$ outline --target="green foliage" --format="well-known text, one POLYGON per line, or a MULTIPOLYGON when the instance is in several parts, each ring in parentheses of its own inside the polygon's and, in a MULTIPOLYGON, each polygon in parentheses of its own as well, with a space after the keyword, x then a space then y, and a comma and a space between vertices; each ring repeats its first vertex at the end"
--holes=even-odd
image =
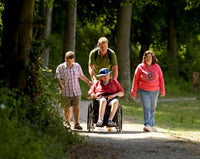
POLYGON ((118 0, 113 1, 109 0, 110 1, 104 0, 101 1, 97 0, 89 1, 91 0, 87 0, 83 1, 79 1, 78 5, 77 6, 77 15, 78 21, 84 25, 85 25, 88 23, 94 24, 94 23, 98 24, 99 20, 99 18, 104 18, 104 20, 100 22, 105 26, 109 26, 107 27, 112 28, 111 26, 115 25, 117 23, 114 23, 117 18, 117 8, 119 7, 120 1, 118 0))
POLYGON ((87 85, 84 81, 80 80, 78 81, 80 81, 80 85, 82 94, 82 96, 81 100, 87 100, 87 92, 88 92, 90 88, 89 89, 88 83, 87 85))
MULTIPOLYGON (((42 150, 42 144, 38 142, 34 134, 29 127, 21 125, 16 119, 8 119, 8 117, 4 116, 4 118, 1 118, 0 121, 0 126, 1 124, 0 131, 1 131, 0 138, 0 143, 1 141, 0 147, 1 149, 0 158, 9 159, 29 158, 35 158, 39 157, 44 158, 44 156, 42 150)), ((2 116, 2 111, 1 114, 2 116)))
POLYGON ((47 5, 49 7, 53 7, 53 4, 55 0, 44 0, 46 6, 47 5))
MULTIPOLYGON (((141 0, 139 1, 135 0, 131 0, 132 3, 136 5, 144 7, 145 6, 149 4, 151 4, 155 6, 156 6, 160 5, 160 1, 156 0, 141 0)), ((127 1, 125 0, 121 2, 125 2, 124 1, 126 2, 127 1)))
MULTIPOLYGON (((140 48, 138 47, 141 43, 150 44, 150 48, 154 50, 159 60, 159 64, 161 67, 165 76, 172 74, 174 64, 169 61, 168 46, 168 23, 167 19, 168 3, 167 1, 150 0, 148 1, 137 1, 133 0, 133 9, 132 18, 130 51, 131 59, 131 76, 140 60, 139 59, 140 53, 139 55, 140 48)), ((120 1, 100 1, 96 0, 94 1, 80 1, 77 6, 77 20, 76 43, 76 60, 82 67, 84 72, 88 77, 88 59, 89 53, 96 45, 98 38, 105 35, 109 40, 109 46, 114 49, 115 43, 115 39, 117 20, 117 9, 119 6, 120 1)), ((178 68, 181 79, 182 78, 186 81, 192 81, 192 73, 195 71, 199 71, 198 67, 200 62, 198 51, 199 49, 199 42, 198 38, 199 34, 199 9, 195 7, 189 10, 184 10, 184 8, 187 4, 185 0, 175 1, 177 9, 177 21, 176 21, 178 40, 178 68)), ((55 1, 55 4, 53 18, 52 35, 49 45, 52 49, 50 55, 50 68, 55 69, 57 65, 63 61, 62 45, 63 41, 62 35, 64 23, 64 1, 55 1)), ((188 1, 188 4, 196 2, 194 1, 188 1)))
POLYGON ((131 75, 131 80, 132 80, 135 70, 138 64, 141 63, 140 58, 140 45, 136 45, 136 46, 132 44, 130 46, 130 59, 131 63, 130 67, 131 75))
POLYGON ((186 5, 185 10, 189 10, 193 8, 198 8, 200 5, 200 4, 199 0, 186 0, 187 4, 187 7, 186 5))
POLYGON ((167 97, 174 97, 189 96, 193 96, 198 95, 193 93, 193 85, 192 81, 188 81, 188 82, 183 79, 184 78, 179 78, 177 79, 169 76, 165 76, 165 85, 166 93, 167 97))
POLYGON ((51 49, 50 53, 49 57, 50 55, 49 64, 49 68, 53 69, 54 71, 58 65, 63 62, 64 62, 64 55, 62 45, 63 47, 63 39, 62 35, 56 34, 51 34, 51 36, 49 38, 48 45, 51 49))
POLYGON ((63 35, 64 29, 65 12, 66 2, 65 0, 64 0, 56 0, 54 3, 53 11, 52 20, 52 27, 51 34, 58 34, 63 35))
POLYGON ((44 39, 34 39, 32 43, 33 50, 30 54, 30 58, 29 63, 27 66, 26 71, 26 77, 25 75, 26 81, 26 86, 25 91, 24 89, 25 94, 29 95, 32 99, 36 97, 41 93, 41 88, 40 73, 40 66, 42 63, 41 59, 40 59, 43 48, 44 49, 46 42, 44 39))
POLYGON ((57 97, 55 90, 57 86, 56 85, 55 81, 53 81, 53 76, 52 72, 47 71, 42 73, 41 80, 43 86, 40 91, 42 93, 33 100, 28 96, 23 94, 17 90, 11 90, 7 88, 1 87, 0 92, 0 132, 0 158, 10 159, 33 158, 59 158, 66 158, 65 146, 69 144, 74 144, 79 143, 84 139, 73 132, 63 126, 63 120, 60 115, 59 105, 59 101, 57 97), (54 96, 51 95, 55 94, 54 96))

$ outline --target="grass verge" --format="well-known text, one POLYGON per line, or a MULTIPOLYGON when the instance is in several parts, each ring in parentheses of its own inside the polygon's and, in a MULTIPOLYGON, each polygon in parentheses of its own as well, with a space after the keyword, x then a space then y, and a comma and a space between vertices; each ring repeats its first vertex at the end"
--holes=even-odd
MULTIPOLYGON (((155 124, 159 131, 160 132, 168 133, 171 134, 175 135, 179 137, 183 137, 194 141, 200 142, 200 111, 200 101, 198 100, 195 100, 191 101, 170 101, 158 102, 158 104, 156 109, 155 124)), ((123 106, 123 111, 124 115, 131 116, 132 116, 134 121, 132 122, 143 124, 143 113, 142 104, 140 103, 136 103, 124 101, 122 99, 121 103, 123 106)))

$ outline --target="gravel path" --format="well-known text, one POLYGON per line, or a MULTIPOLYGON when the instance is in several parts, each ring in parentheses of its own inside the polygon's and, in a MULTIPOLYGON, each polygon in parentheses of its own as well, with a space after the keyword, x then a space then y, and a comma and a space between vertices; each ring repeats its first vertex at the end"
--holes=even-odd
POLYGON ((122 132, 117 133, 114 127, 110 132, 105 128, 95 128, 94 132, 88 132, 87 129, 86 118, 87 120, 87 110, 89 102, 87 101, 82 101, 81 106, 81 110, 80 123, 83 127, 83 130, 78 132, 78 133, 86 138, 85 142, 79 145, 68 145, 67 150, 71 159, 133 159, 200 159, 200 142, 193 142, 183 139, 175 137, 165 133, 160 133, 158 128, 158 132, 151 133, 147 133, 143 132, 143 121, 141 121, 141 124, 134 124, 130 117, 123 117, 123 125, 122 132))

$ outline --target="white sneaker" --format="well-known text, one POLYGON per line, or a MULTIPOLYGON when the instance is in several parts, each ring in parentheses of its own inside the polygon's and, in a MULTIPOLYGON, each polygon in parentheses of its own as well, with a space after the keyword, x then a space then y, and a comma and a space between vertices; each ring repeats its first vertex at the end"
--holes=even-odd
POLYGON ((147 125, 142 129, 146 132, 151 132, 151 126, 147 125))
POLYGON ((153 125, 151 128, 152 133, 153 132, 157 132, 157 130, 153 125))
POLYGON ((97 127, 103 127, 103 120, 99 119, 101 120, 98 120, 98 122, 96 124, 97 127))

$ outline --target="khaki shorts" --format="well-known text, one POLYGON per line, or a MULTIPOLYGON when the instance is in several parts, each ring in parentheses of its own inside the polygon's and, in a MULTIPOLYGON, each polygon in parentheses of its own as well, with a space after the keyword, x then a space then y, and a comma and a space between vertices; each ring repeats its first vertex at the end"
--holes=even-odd
POLYGON ((64 96, 61 95, 61 108, 63 108, 73 106, 79 106, 80 104, 81 96, 70 97, 64 96))

